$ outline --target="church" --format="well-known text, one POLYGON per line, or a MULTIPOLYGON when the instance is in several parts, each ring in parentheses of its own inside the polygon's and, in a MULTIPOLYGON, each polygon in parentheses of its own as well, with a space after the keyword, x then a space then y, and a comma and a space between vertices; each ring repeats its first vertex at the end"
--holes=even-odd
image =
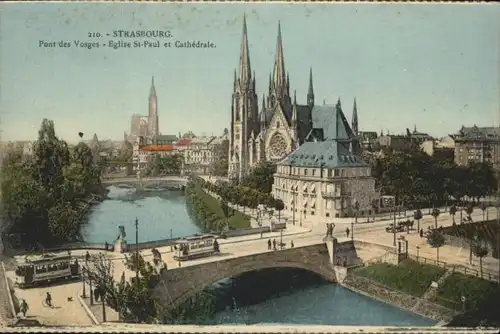
MULTIPOLYGON (((342 118, 342 123, 347 122, 341 108, 340 98, 332 113, 332 108, 324 105, 316 105, 315 100, 312 69, 309 70, 309 83, 306 98, 306 104, 299 104, 294 90, 293 97, 290 92, 290 79, 285 67, 281 28, 279 23, 275 58, 273 71, 269 75, 267 94, 263 93, 260 109, 256 89, 255 72, 252 72, 250 58, 246 19, 244 16, 240 56, 239 69, 234 71, 234 79, 231 110, 231 120, 229 138, 229 156, 228 177, 241 180, 248 174, 251 168, 261 161, 272 161, 276 163, 280 162, 296 150, 305 142, 321 142, 329 140, 328 135, 337 132, 331 130, 338 125, 338 117, 342 118), (340 115, 335 112, 338 108, 340 115)), ((351 152, 357 156, 360 152, 360 147, 358 133, 358 121, 356 101, 354 101, 351 127, 347 124, 351 152)))

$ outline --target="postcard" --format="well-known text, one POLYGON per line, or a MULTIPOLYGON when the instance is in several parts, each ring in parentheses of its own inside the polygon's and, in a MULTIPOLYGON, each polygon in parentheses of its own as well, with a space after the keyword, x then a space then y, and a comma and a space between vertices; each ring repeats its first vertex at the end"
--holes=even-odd
POLYGON ((173 331, 332 332, 409 330, 452 331, 454 327, 498 327, 500 260, 500 144, 499 55, 500 7, 489 4, 371 3, 311 3, 5 2, 0 5, 0 154, 1 264, 0 277, 0 327, 19 327, 114 331, 173 331))

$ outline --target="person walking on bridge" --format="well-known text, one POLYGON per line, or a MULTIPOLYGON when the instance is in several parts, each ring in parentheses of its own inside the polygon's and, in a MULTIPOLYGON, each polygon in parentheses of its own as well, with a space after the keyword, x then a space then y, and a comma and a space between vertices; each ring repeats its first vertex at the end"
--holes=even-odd
POLYGON ((26 300, 23 299, 20 305, 20 310, 22 314, 23 312, 23 317, 26 318, 26 314, 29 309, 29 307, 26 301, 26 300))
POLYGON ((350 231, 348 227, 347 227, 345 231, 346 233, 346 237, 349 238, 350 231))
POLYGON ((272 243, 271 239, 268 239, 268 250, 271 250, 272 248, 272 243))
POLYGON ((276 239, 273 239, 272 244, 273 242, 273 250, 277 250, 277 246, 276 248, 277 244, 276 239))

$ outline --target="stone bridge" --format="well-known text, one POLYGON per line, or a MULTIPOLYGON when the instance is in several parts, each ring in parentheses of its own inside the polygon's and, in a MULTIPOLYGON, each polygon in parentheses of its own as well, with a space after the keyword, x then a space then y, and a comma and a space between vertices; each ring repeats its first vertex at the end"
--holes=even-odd
POLYGON ((111 178, 102 180, 102 184, 107 185, 119 185, 121 184, 137 186, 148 188, 159 186, 170 186, 179 187, 184 186, 188 183, 188 179, 184 177, 176 176, 164 176, 162 177, 144 177, 140 178, 134 177, 129 177, 111 178))
MULTIPOLYGON (((301 269, 313 272, 330 282, 337 282, 337 272, 336 267, 331 258, 328 246, 324 243, 292 248, 255 254, 188 266, 181 268, 170 269, 164 272, 162 281, 157 287, 157 295, 168 310, 172 309, 212 284, 222 279, 237 276, 244 273, 269 268, 278 268, 288 267, 301 269)), ((359 263, 352 241, 339 244, 333 244, 335 248, 335 259, 344 261, 348 267, 359 263)))

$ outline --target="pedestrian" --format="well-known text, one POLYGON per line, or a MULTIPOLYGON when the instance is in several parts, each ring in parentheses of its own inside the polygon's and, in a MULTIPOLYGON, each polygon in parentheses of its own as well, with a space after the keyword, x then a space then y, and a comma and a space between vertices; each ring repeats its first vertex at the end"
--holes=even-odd
POLYGON ((273 239, 272 244, 273 242, 273 250, 277 250, 276 244, 277 245, 276 239, 273 239))
POLYGON ((424 234, 423 229, 424 228, 421 228, 419 232, 421 238, 423 238, 423 232, 424 234))
POLYGON ((290 244, 291 248, 295 247, 294 246, 294 243, 292 239, 290 244))
POLYGON ((105 245, 105 249, 107 252, 108 248, 108 244, 106 240, 105 245))
POLYGON ((88 251, 87 251, 85 256, 85 260, 86 262, 90 261, 90 255, 88 251))
POLYGON ((268 239, 268 250, 271 250, 272 248, 272 244, 271 239, 268 239))
POLYGON ((348 227, 347 227, 345 231, 346 232, 346 236, 348 239, 350 232, 350 231, 348 227))
POLYGON ((263 238, 263 231, 261 231, 260 234, 260 238, 263 238))
POLYGON ((94 298, 96 302, 99 301, 100 292, 99 289, 95 288, 97 289, 94 289, 93 294, 94 294, 94 298))
POLYGON ((20 310, 23 314, 23 317, 26 317, 26 314, 29 309, 29 307, 26 301, 23 299, 20 305, 20 310))
POLYGON ((47 306, 52 307, 52 298, 50 293, 48 291, 46 294, 46 297, 45 301, 47 305, 47 306))

